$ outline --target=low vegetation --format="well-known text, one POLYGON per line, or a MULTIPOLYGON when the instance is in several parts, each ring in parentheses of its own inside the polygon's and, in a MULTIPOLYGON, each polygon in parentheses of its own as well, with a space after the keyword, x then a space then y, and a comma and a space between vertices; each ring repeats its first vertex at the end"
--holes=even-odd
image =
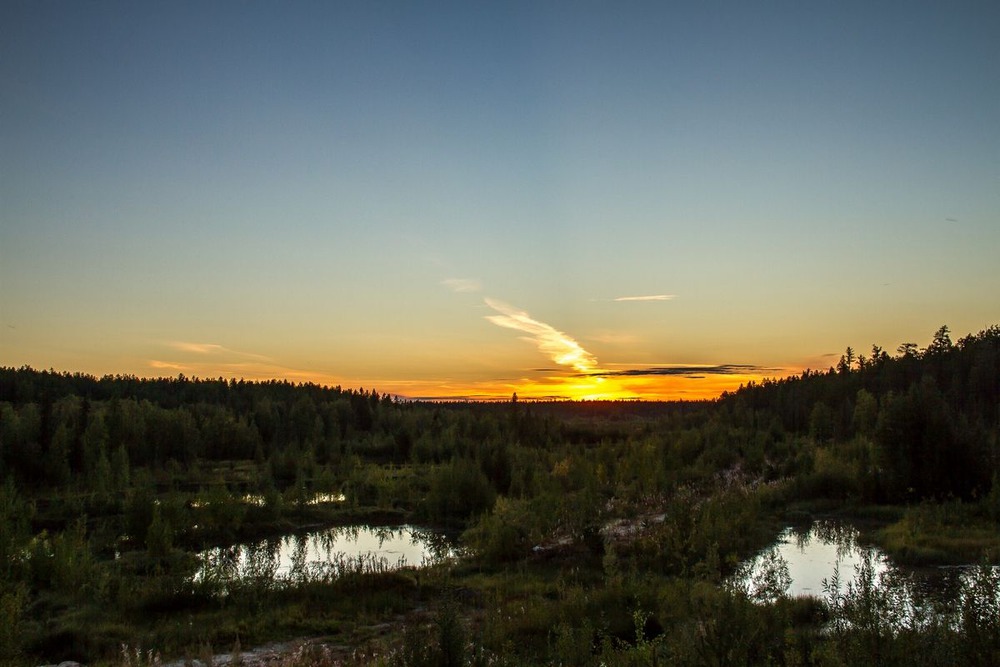
POLYGON ((1000 661, 1000 603, 997 599, 1000 522, 1000 326, 953 342, 943 326, 924 350, 907 343, 893 357, 876 347, 867 358, 848 349, 835 369, 750 386, 708 403, 411 403, 369 391, 269 382, 88 376, 29 369, 0 368, 0 663, 15 665, 77 660, 93 664, 149 664, 161 657, 182 660, 299 637, 312 640, 285 656, 285 664, 479 665, 994 664, 1000 661), (953 608, 925 614, 904 603, 907 581, 876 582, 872 567, 839 575, 852 581, 845 593, 832 588, 821 598, 789 598, 780 562, 746 587, 731 576, 741 563, 771 541, 784 523, 821 515, 853 516, 873 524, 872 534, 897 560, 913 563, 984 563, 967 576, 953 608), (275 582, 262 560, 259 575, 236 582, 196 576, 201 550, 321 526, 408 523, 435 526, 456 535, 466 554, 453 563, 397 571, 360 565, 337 577, 275 582))

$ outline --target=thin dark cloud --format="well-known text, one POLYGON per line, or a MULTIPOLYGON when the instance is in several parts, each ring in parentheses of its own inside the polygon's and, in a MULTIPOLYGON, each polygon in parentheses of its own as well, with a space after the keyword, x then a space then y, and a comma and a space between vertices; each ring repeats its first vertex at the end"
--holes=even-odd
POLYGON ((590 377, 631 377, 654 376, 678 376, 690 378, 703 378, 709 375, 735 375, 756 374, 764 372, 776 372, 782 369, 746 364, 721 364, 719 365, 691 366, 659 366, 618 370, 603 370, 583 375, 590 377))

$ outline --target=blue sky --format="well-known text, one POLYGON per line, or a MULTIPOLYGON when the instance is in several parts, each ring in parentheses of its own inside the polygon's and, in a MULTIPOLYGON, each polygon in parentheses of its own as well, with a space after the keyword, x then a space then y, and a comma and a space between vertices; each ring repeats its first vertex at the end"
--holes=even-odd
MULTIPOLYGON (((1000 7, 992 3, 207 3, 7 2, 0 15, 0 363, 93 372, 278 377, 380 387, 412 395, 599 394, 598 388, 561 390, 575 374, 541 343, 548 329, 496 325, 516 312, 578 344, 600 369, 739 364, 771 374, 831 363, 823 354, 925 340, 943 323, 960 335, 1000 321, 1000 7), (670 296, 659 300, 615 301, 622 296, 670 296)), ((624 388, 614 395, 696 395, 747 378, 735 375, 624 388)))

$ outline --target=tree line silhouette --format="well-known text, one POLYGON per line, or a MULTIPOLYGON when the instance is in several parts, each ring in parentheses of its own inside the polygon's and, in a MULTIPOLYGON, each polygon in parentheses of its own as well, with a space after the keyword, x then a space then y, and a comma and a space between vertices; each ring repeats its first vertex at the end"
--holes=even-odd
MULTIPOLYGON (((965 539, 974 528, 980 544, 993 545, 1000 513, 1000 326, 953 341, 943 326, 924 349, 908 342, 891 354, 875 346, 867 356, 848 348, 833 368, 748 385, 710 402, 417 402, 369 390, 269 381, 91 375, 0 367, 0 664, 55 650, 89 659, 106 658, 127 633, 145 632, 159 646, 177 651, 207 637, 268 637, 279 625, 289 637, 312 631, 295 606, 314 599, 310 617, 335 625, 360 609, 396 614, 409 596, 391 576, 285 591, 264 584, 226 593, 193 578, 193 551, 317 525, 415 521, 458 529, 477 567, 524 578, 546 594, 531 602, 532 619, 497 621, 496 636, 525 645, 525 665, 550 649, 564 657, 605 637, 628 636, 641 610, 675 633, 655 651, 676 657, 700 645, 700 629, 731 612, 734 649, 780 661, 833 646, 819 625, 781 615, 800 606, 759 608, 718 584, 775 534, 775 518, 855 507, 887 517, 898 556, 954 559, 930 540, 959 531, 960 558, 975 560, 986 552, 965 539), (577 572, 578 581, 553 590, 547 566, 577 572), (608 537, 608 525, 646 526, 626 542, 608 537), (183 615, 225 619, 178 630, 183 615), (562 622, 565 634, 547 646, 545 633, 562 622), (789 634, 807 648, 761 639, 789 634), (314 504, 343 493, 344 501, 314 504)), ((939 627, 948 645, 1000 656, 1000 642, 939 627)), ((897 645, 908 660, 921 657, 905 647, 921 645, 903 639, 897 645)), ((847 626, 840 639, 852 643, 858 636, 847 626)))

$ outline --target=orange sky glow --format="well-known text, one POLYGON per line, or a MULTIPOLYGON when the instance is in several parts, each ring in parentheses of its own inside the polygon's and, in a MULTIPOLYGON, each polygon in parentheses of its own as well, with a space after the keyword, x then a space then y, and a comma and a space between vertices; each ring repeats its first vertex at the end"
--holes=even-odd
POLYGON ((848 346, 865 355, 875 343, 891 354, 910 341, 921 348, 943 324, 959 339, 1000 320, 1000 243, 999 4, 909 3, 904 27, 893 6, 867 7, 864 18, 837 3, 803 12, 731 2, 722 21, 717 8, 656 2, 626 13, 607 2, 567 10, 556 3, 458 3, 445 9, 391 1, 387 3, 303 3, 294 12, 277 3, 135 3, 131 11, 95 12, 90 3, 0 3, 0 119, 0 366, 144 377, 186 377, 307 382, 428 400, 652 400, 711 399, 748 383, 833 367, 848 346))
POLYGON ((638 400, 661 401, 714 399, 724 392, 731 392, 750 382, 759 382, 766 378, 776 378, 799 373, 801 369, 785 369, 779 373, 736 373, 720 375, 700 375, 695 368, 687 375, 618 377, 580 376, 576 374, 532 373, 520 378, 491 381, 448 378, 405 379, 379 378, 349 378, 264 364, 231 364, 149 361, 149 372, 137 374, 152 376, 176 376, 181 373, 187 377, 238 379, 258 381, 277 380, 373 390, 406 399, 425 400, 441 400, 498 401, 509 400, 514 393, 522 400, 638 400))

